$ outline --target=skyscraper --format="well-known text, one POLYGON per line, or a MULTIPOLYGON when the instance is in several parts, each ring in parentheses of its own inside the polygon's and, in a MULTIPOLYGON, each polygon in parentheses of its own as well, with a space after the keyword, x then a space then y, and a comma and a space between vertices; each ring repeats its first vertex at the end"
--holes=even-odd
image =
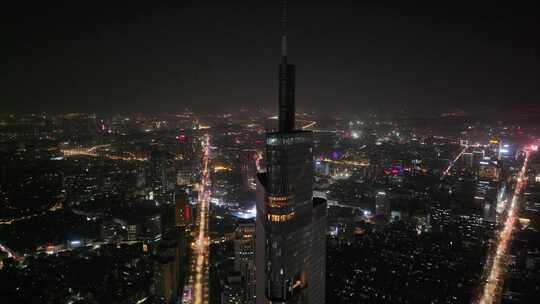
POLYGON ((187 194, 184 189, 180 187, 176 189, 174 194, 175 208, 174 215, 175 213, 175 225, 178 227, 183 227, 188 226, 191 222, 191 207, 189 203, 189 199, 187 194))
POLYGON ((282 20, 281 63, 279 69, 279 131, 267 134, 266 145, 266 172, 258 175, 256 235, 256 303, 325 303, 326 221, 326 200, 313 197, 313 158, 312 154, 313 136, 310 131, 295 130, 294 82, 295 72, 294 65, 287 64, 287 2, 282 0, 282 20))
POLYGON ((241 274, 244 293, 244 303, 249 304, 253 304, 255 297, 255 271, 254 249, 255 244, 254 240, 255 226, 254 222, 245 222, 247 223, 242 223, 236 228, 235 235, 233 240, 234 244, 234 250, 235 254, 234 265, 235 270, 241 274))

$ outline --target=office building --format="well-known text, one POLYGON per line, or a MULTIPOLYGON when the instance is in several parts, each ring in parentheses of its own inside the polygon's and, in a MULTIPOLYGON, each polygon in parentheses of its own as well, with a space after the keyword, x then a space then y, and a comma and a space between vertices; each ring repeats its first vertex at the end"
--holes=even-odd
POLYGON ((313 132, 295 130, 294 82, 295 66, 287 63, 287 39, 286 30, 287 16, 286 1, 283 1, 281 55, 281 63, 279 69, 279 131, 267 134, 266 145, 266 172, 257 176, 256 261, 256 304, 277 303, 325 303, 326 221, 326 200, 313 197, 314 172, 313 167, 313 132))
POLYGON ((233 241, 235 256, 234 265, 235 271, 240 272, 243 287, 244 303, 254 303, 255 297, 255 224, 252 222, 245 222, 247 223, 242 223, 237 227, 233 241))

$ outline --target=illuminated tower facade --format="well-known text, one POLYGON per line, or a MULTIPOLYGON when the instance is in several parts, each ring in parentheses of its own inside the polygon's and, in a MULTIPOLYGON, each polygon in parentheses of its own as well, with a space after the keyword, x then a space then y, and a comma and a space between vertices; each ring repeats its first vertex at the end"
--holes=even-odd
POLYGON ((308 131, 295 130, 294 83, 295 67, 287 63, 287 37, 286 33, 287 15, 286 1, 282 1, 282 37, 281 62, 279 70, 279 131, 267 134, 266 145, 266 172, 258 175, 256 235, 256 304, 281 303, 325 303, 326 220, 326 200, 313 197, 313 184, 314 180, 312 148, 313 144, 313 134, 308 131))

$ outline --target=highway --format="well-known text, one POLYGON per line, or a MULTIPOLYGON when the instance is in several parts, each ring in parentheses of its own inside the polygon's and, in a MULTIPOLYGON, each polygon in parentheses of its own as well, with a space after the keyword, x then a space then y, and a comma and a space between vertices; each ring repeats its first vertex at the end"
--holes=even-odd
POLYGON ((209 220, 209 210, 210 190, 208 189, 210 173, 209 164, 210 137, 206 134, 203 150, 203 172, 199 190, 197 223, 198 229, 196 233, 195 241, 192 245, 193 258, 192 263, 191 275, 189 279, 187 288, 191 292, 184 292, 183 303, 190 303, 199 304, 208 303, 208 279, 209 271, 208 267, 209 253, 209 238, 208 234, 209 220))
POLYGON ((511 241, 513 229, 518 218, 517 212, 520 194, 526 183, 526 176, 527 166, 529 159, 530 152, 528 150, 523 165, 518 175, 514 191, 503 228, 499 232, 495 241, 495 248, 488 255, 486 265, 486 271, 487 277, 477 303, 482 304, 500 303, 500 296, 503 286, 504 276, 507 266, 506 259, 509 245, 511 241))

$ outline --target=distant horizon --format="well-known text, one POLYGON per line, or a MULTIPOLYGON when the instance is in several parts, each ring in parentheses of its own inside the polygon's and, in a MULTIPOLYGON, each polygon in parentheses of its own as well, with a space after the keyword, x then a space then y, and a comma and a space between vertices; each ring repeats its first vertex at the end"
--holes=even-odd
MULTIPOLYGON (((372 116, 420 118, 440 117, 455 118, 475 118, 476 116, 487 115, 491 117, 482 117, 486 119, 490 118, 495 119, 505 118, 510 119, 533 117, 540 116, 540 109, 519 109, 507 110, 489 108, 469 110, 459 109, 441 109, 429 111, 427 108, 422 111, 414 109, 391 109, 372 109, 345 110, 335 109, 332 112, 324 109, 311 109, 307 111, 301 107, 296 111, 296 115, 301 115, 306 114, 320 116, 344 116, 348 117, 355 116, 363 117, 372 116)), ((6 111, 0 110, 0 115, 33 115, 43 114, 58 115, 75 114, 118 115, 133 115, 138 114, 161 115, 173 115, 187 112, 191 112, 197 115, 216 115, 229 114, 236 115, 240 112, 266 112, 270 115, 277 115, 277 108, 273 109, 260 107, 256 108, 242 107, 232 110, 219 109, 205 110, 188 108, 171 110, 167 110, 155 109, 151 111, 145 110, 133 109, 129 111, 123 110, 79 110, 75 109, 71 110, 30 110, 6 111)))

